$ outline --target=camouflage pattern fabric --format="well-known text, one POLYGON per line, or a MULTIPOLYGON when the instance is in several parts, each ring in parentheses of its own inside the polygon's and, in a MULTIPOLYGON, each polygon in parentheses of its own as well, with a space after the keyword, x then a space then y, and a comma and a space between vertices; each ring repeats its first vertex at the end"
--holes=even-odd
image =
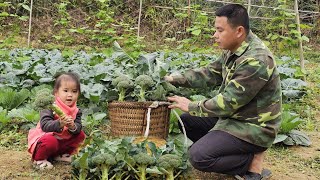
POLYGON ((173 84, 186 87, 198 87, 215 86, 220 85, 219 93, 216 97, 199 102, 191 102, 189 105, 189 114, 196 116, 202 116, 219 117, 219 120, 212 130, 221 130, 229 133, 241 139, 253 144, 264 147, 271 147, 280 126, 281 116, 281 103, 282 105, 280 78, 276 67, 276 63, 271 52, 257 36, 250 32, 246 39, 236 51, 234 54, 229 51, 224 51, 221 57, 207 66, 199 69, 188 70, 182 75, 173 76, 173 84))

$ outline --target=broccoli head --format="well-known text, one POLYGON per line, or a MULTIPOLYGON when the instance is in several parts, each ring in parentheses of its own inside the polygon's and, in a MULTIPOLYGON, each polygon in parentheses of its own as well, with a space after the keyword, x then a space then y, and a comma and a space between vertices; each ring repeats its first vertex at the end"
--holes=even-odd
POLYGON ((173 85, 170 83, 165 81, 164 83, 163 81, 163 86, 164 88, 167 92, 167 94, 173 92, 175 93, 177 90, 177 88, 173 85))
POLYGON ((84 180, 85 180, 89 171, 88 165, 87 163, 83 163, 82 161, 82 157, 78 158, 77 158, 72 161, 72 164, 71 164, 74 169, 78 170, 79 174, 79 176, 75 179, 84 180))
POLYGON ((46 89, 42 89, 38 91, 35 98, 34 105, 37 110, 47 109, 54 101, 54 97, 52 93, 51 94, 50 90, 45 88, 46 89))
POLYGON ((133 87, 133 83, 131 79, 129 77, 125 76, 120 76, 116 78, 112 81, 112 85, 118 90, 119 96, 118 101, 124 101, 125 97, 126 90, 132 87, 133 87))
POLYGON ((135 84, 140 86, 140 92, 139 96, 138 101, 146 101, 145 97, 145 93, 147 89, 153 85, 154 83, 153 79, 150 76, 146 75, 140 75, 136 78, 135 83, 135 84))
POLYGON ((55 104, 54 103, 55 98, 54 97, 50 90, 46 88, 39 90, 36 95, 35 99, 34 104, 35 109, 40 111, 44 109, 50 109, 53 111, 60 117, 64 115, 63 111, 55 104))
POLYGON ((158 160, 158 166, 162 172, 164 172, 166 175, 166 180, 174 180, 174 171, 179 168, 182 164, 182 157, 179 156, 175 154, 164 154, 166 155, 162 155, 158 160))
POLYGON ((102 153, 98 155, 97 155, 92 158, 92 162, 100 168, 101 172, 101 179, 106 180, 107 180, 109 176, 109 172, 112 166, 116 164, 117 162, 114 155, 113 155, 109 153, 102 153))
POLYGON ((123 75, 124 76, 119 76, 113 79, 112 82, 112 84, 115 88, 117 86, 119 82, 123 81, 127 81, 129 78, 127 76, 123 75))
POLYGON ((141 152, 137 154, 132 156, 134 161, 137 167, 137 171, 136 169, 135 171, 139 178, 138 179, 142 180, 146 180, 146 171, 147 167, 154 164, 155 162, 155 158, 151 156, 150 156, 146 153, 141 152))
POLYGON ((169 82, 164 81, 156 85, 156 87, 153 91, 151 98, 153 100, 161 100, 166 101, 167 99, 166 95, 167 96, 172 94, 170 93, 176 94, 182 92, 178 92, 178 88, 177 88, 169 82))

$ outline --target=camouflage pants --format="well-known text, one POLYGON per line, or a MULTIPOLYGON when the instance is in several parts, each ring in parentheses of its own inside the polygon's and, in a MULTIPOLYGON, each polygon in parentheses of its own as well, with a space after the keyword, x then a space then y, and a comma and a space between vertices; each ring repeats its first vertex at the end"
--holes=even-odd
MULTIPOLYGON (((194 142, 192 146, 189 149, 190 161, 193 167, 201 171, 209 172, 213 172, 226 174, 233 175, 244 175, 248 170, 253 158, 255 153, 261 152, 266 150, 267 148, 254 145, 250 143, 244 141, 223 131, 209 131, 213 128, 217 121, 217 118, 211 117, 200 117, 192 116, 186 113, 181 115, 181 120, 183 121, 187 134, 188 138, 194 142)), ((179 126, 181 130, 181 126, 179 125, 179 126)))

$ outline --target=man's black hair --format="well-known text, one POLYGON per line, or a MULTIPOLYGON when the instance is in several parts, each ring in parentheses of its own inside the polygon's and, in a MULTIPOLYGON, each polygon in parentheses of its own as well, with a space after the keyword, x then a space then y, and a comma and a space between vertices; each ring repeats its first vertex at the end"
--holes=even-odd
POLYGON ((250 29, 249 24, 249 17, 247 11, 247 9, 241 5, 237 4, 228 4, 218 9, 215 13, 216 16, 220 17, 225 16, 223 17, 227 17, 228 22, 230 26, 235 27, 239 26, 243 26, 246 32, 246 34, 248 34, 250 29))

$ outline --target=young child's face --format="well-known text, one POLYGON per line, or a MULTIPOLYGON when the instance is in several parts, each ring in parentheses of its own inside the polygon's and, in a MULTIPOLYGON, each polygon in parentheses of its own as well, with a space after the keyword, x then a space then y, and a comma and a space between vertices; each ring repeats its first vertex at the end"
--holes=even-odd
POLYGON ((61 100, 62 102, 68 106, 72 106, 77 100, 79 95, 79 91, 78 91, 76 82, 75 82, 71 80, 62 80, 59 88, 55 94, 55 96, 58 96, 61 100))

